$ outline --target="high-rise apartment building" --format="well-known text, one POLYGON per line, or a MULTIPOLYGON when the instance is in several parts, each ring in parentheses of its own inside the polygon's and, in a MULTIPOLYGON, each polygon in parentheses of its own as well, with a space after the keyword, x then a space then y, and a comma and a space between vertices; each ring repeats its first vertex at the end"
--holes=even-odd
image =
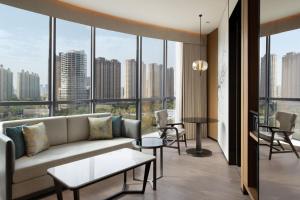
POLYGON ((126 63, 125 70, 125 81, 124 94, 124 98, 131 99, 136 97, 136 86, 137 82, 136 77, 136 60, 134 59, 129 59, 124 62, 126 63))
POLYGON ((62 98, 60 97, 61 85, 61 57, 62 53, 58 53, 60 54, 57 57, 56 55, 56 59, 55 74, 56 72, 55 81, 56 97, 58 99, 62 98))
POLYGON ((0 101, 5 101, 10 100, 13 96, 13 72, 11 72, 9 68, 7 69, 4 68, 3 65, 0 65, 0 101))
POLYGON ((300 81, 299 77, 300 71, 300 53, 298 53, 290 52, 283 56, 282 61, 282 84, 281 93, 282 97, 287 98, 300 98, 300 81))
POLYGON ((32 72, 26 71, 23 70, 17 74, 17 96, 19 99, 20 100, 40 100, 40 78, 38 74, 32 72))
POLYGON ((106 60, 106 59, 102 57, 97 57, 95 63, 95 98, 98 99, 117 99, 121 98, 121 63, 117 60, 116 59, 110 60, 106 60))
POLYGON ((163 69, 163 65, 155 63, 150 63, 152 64, 148 64, 147 68, 146 81, 147 98, 157 97, 161 97, 162 95, 162 83, 163 69))
POLYGON ((174 68, 172 67, 168 67, 166 71, 166 88, 165 95, 168 97, 172 97, 176 96, 174 94, 174 68))
POLYGON ((60 53, 60 57, 59 55, 60 60, 61 72, 60 70, 61 76, 60 100, 70 100, 87 99, 88 97, 88 93, 86 89, 86 83, 85 83, 87 75, 87 62, 86 53, 83 51, 72 50, 64 53, 60 53))
MULTIPOLYGON (((270 96, 275 97, 276 97, 279 95, 278 90, 278 85, 276 77, 277 73, 277 55, 271 53, 270 58, 269 64, 270 68, 270 74, 269 72, 270 78, 269 76, 270 84, 270 96)), ((262 97, 266 96, 266 69, 268 69, 266 65, 267 64, 266 59, 266 55, 264 55, 261 59, 260 79, 260 86, 259 91, 260 97, 262 97)))

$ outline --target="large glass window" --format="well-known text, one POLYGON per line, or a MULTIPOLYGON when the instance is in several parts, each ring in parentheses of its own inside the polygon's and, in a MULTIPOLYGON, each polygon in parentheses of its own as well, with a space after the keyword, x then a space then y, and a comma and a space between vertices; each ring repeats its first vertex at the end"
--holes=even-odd
POLYGON ((56 80, 55 84, 56 96, 58 101, 70 101, 79 100, 90 99, 90 75, 91 63, 90 65, 91 57, 91 27, 84 25, 67 21, 56 19, 56 70, 56 80))
POLYGON ((136 46, 137 36, 111 31, 100 29, 96 29, 96 47, 95 72, 95 99, 118 99, 122 98, 131 99, 136 99, 136 86, 137 82, 136 77, 136 70, 137 66, 136 59, 136 46))
POLYGON ((142 72, 142 132, 145 133, 153 131, 154 125, 154 112, 162 109, 163 86, 163 75, 165 74, 164 65, 164 61, 163 57, 164 53, 164 41, 157 39, 142 37, 142 64, 141 68, 142 72))
POLYGON ((178 64, 176 60, 176 50, 177 42, 149 38, 106 30, 42 15, 0 4, 0 19, 7 19, 0 22, 0 121, 25 118, 43 117, 55 115, 66 115, 96 112, 106 112, 132 119, 141 118, 143 134, 156 130, 154 112, 163 109, 168 109, 170 119, 174 119, 176 94, 174 87, 175 71, 178 64), (141 97, 137 96, 137 88, 142 90, 141 97), (142 54, 141 66, 136 60, 142 54), (141 45, 137 45, 138 40, 142 41, 141 45), (141 105, 141 114, 137 108, 141 105), (142 80, 141 87, 138 80, 142 80), (141 75, 137 70, 141 70, 141 75))
POLYGON ((49 32, 49 17, 42 15, 6 6, 1 4, 0 7, 0 64, 0 101, 37 101, 48 100, 48 92, 44 90, 41 92, 41 88, 48 88, 48 76, 49 32))

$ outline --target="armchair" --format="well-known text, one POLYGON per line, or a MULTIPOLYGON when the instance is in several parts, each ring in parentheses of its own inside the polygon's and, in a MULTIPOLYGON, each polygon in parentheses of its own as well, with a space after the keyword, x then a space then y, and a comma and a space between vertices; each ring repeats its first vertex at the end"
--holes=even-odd
POLYGON ((262 145, 267 145, 270 147, 269 154, 269 160, 271 160, 272 154, 275 153, 285 153, 294 152, 298 159, 299 155, 291 141, 290 137, 292 136, 294 127, 295 127, 295 123, 297 116, 296 114, 287 113, 283 112, 277 112, 275 117, 276 121, 278 121, 280 125, 279 127, 270 126, 266 125, 259 125, 260 128, 264 128, 268 131, 259 131, 259 138, 263 140, 268 142, 270 144, 264 144, 262 145), (285 142, 285 143, 289 144, 292 150, 286 150, 281 143, 281 142, 285 142))
POLYGON ((168 123, 168 114, 167 110, 161 110, 155 112, 155 116, 157 127, 159 130, 160 137, 164 139, 167 143, 166 142, 166 147, 178 149, 178 153, 180 156, 180 142, 184 142, 186 147, 187 147, 186 137, 186 133, 184 128, 184 124, 182 123, 168 123), (178 145, 176 146, 171 146, 176 143, 178 145), (179 127, 177 126, 181 126, 181 128, 179 127))

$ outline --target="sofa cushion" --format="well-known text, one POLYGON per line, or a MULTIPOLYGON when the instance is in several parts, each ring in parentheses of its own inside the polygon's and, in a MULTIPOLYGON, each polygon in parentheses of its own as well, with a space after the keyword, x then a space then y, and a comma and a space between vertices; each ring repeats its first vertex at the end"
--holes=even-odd
POLYGON ((113 137, 121 137, 122 135, 122 116, 112 116, 112 129, 113 137))
POLYGON ((112 118, 110 117, 106 117, 98 118, 90 117, 88 118, 89 122, 90 133, 89 136, 89 140, 109 139, 111 139, 113 138, 112 131, 112 118))
POLYGON ((28 156, 32 156, 36 154, 49 148, 49 142, 48 137, 46 133, 46 128, 43 122, 40 122, 40 123, 29 126, 23 126, 23 132, 26 145, 26 153, 28 156))
POLYGON ((67 116, 68 134, 68 142, 74 142, 79 141, 88 140, 89 136, 89 126, 88 117, 104 117, 111 116, 111 114, 109 113, 98 113, 94 114, 89 114, 79 115, 67 116))
POLYGON ((124 148, 132 148, 132 143, 133 139, 127 138, 113 138, 115 139, 107 140, 83 141, 66 144, 54 146, 50 147, 49 149, 38 154, 32 157, 22 157, 15 162, 15 171, 13 179, 13 183, 18 183, 34 178, 46 175, 47 173, 47 169, 55 166, 82 159, 97 155, 119 149, 124 148))
POLYGON ((13 127, 23 125, 23 124, 30 125, 36 124, 42 122, 45 124, 50 146, 62 144, 67 143, 67 124, 66 117, 61 116, 63 117, 50 117, 44 118, 26 119, 10 121, 5 122, 1 122, 1 129, 2 131, 9 127, 13 127))
POLYGON ((17 127, 12 127, 6 128, 5 132, 8 137, 12 139, 15 145, 15 158, 17 159, 25 155, 25 143, 22 128, 24 127, 22 126, 15 126, 17 127))

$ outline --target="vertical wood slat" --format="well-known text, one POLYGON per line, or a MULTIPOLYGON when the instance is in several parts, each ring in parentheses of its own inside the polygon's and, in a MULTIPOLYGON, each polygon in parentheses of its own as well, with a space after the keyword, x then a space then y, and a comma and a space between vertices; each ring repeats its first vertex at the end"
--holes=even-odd
MULTIPOLYGON (((183 47, 183 117, 207 117, 207 72, 202 72, 201 76, 199 72, 192 70, 192 65, 193 61, 199 59, 199 53, 200 49, 199 45, 191 44, 185 44, 184 42, 183 47)), ((185 126, 187 135, 187 139, 195 139, 196 129, 195 124, 190 124, 186 123, 185 126)), ((201 46, 201 53, 202 59, 206 59, 206 39, 205 41, 205 45, 201 46)), ((207 125, 203 125, 201 132, 201 137, 207 137, 207 125)))

